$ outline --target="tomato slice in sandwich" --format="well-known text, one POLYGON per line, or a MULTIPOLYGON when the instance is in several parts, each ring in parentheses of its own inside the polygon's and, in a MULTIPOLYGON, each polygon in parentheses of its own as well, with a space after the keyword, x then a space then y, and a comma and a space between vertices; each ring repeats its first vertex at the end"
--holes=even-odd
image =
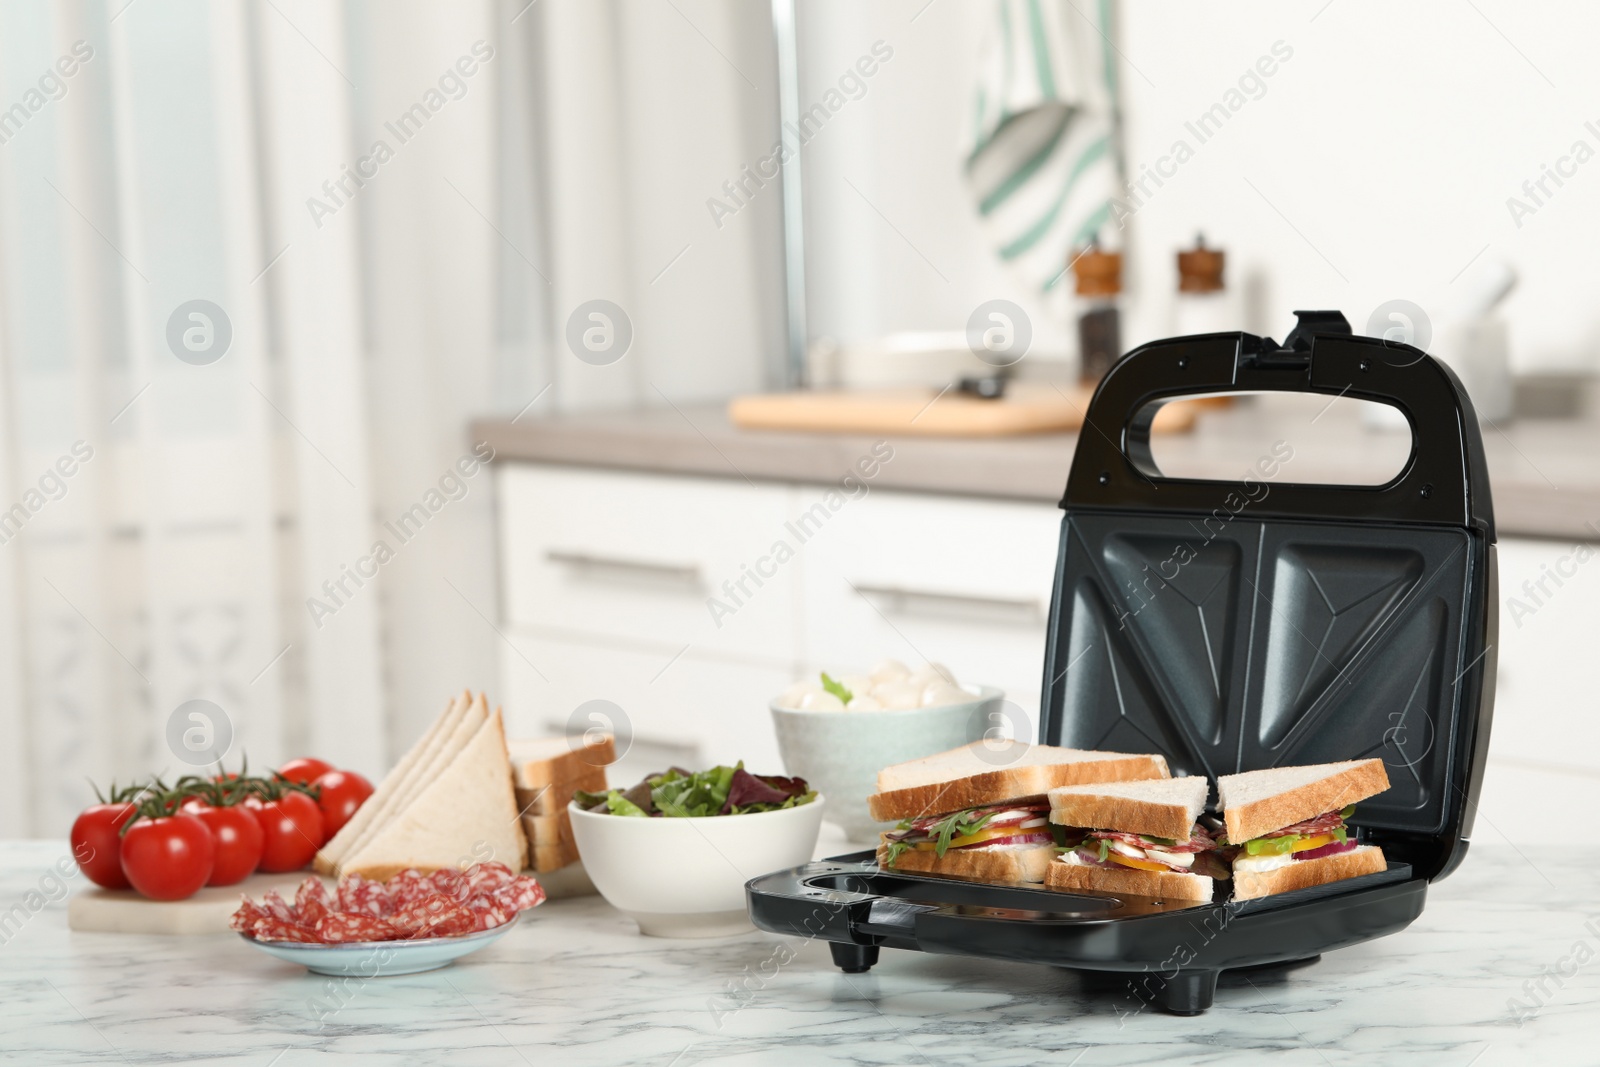
POLYGON ((1113 852, 1106 857, 1113 862, 1128 867, 1160 873, 1171 870, 1168 866, 1160 862, 1127 856, 1113 852))

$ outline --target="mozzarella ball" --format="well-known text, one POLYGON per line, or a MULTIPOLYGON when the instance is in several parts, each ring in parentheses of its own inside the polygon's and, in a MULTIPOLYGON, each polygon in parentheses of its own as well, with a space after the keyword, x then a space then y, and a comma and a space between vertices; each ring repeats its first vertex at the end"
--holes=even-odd
POLYGON ((883 704, 875 697, 869 694, 855 696, 845 708, 849 711, 874 711, 883 710, 883 704))
POLYGON ((912 672, 907 680, 920 689, 936 681, 943 681, 953 685, 957 682, 954 676, 945 666, 929 661, 912 672))
POLYGON ((839 676, 839 682, 853 694, 861 694, 870 692, 873 686, 873 681, 869 676, 860 674, 839 676))
POLYGON ((844 705, 835 694, 820 690, 807 692, 803 697, 799 706, 800 710, 821 711, 840 711, 844 710, 844 705))
POLYGON ((885 709, 900 710, 916 708, 920 706, 921 696, 921 689, 904 681, 893 681, 880 684, 873 691, 871 695, 875 697, 885 709))
POLYGON ((786 709, 800 709, 805 695, 811 692, 819 691, 819 687, 814 683, 803 681, 798 681, 789 685, 779 696, 775 702, 778 707, 786 709))
POLYGON ((875 683, 879 683, 904 679, 911 673, 904 663, 890 658, 879 662, 872 670, 871 677, 875 683))
POLYGON ((946 682, 938 681, 927 686, 922 692, 920 703, 923 707, 941 706, 968 702, 973 699, 970 695, 957 687, 946 682))

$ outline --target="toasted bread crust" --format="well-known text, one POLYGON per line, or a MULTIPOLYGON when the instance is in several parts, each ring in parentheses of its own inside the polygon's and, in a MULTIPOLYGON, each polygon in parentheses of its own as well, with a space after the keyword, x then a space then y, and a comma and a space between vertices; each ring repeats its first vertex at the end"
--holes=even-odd
POLYGON ((1387 869, 1386 859, 1378 846, 1364 846, 1351 851, 1312 860, 1295 861, 1284 867, 1265 872, 1234 871, 1233 900, 1247 900, 1380 872, 1387 869))
POLYGON ((1212 901, 1214 881, 1210 877, 1166 871, 1158 872, 1133 869, 1119 870, 1082 866, 1057 861, 1050 863, 1045 876, 1045 886, 1054 889, 1136 895, 1171 900, 1212 901))
POLYGON ((1169 777, 1167 766, 1162 756, 1130 755, 1124 758, 1000 768, 947 782, 874 794, 868 797, 869 814, 877 821, 894 821, 939 813, 953 812, 984 805, 1032 800, 1042 803, 1045 792, 1056 786, 1169 777))
POLYGON ((876 859, 881 869, 896 872, 923 873, 983 882, 1008 884, 1040 882, 1056 854, 1052 846, 1046 845, 1030 849, 1005 850, 961 849, 950 850, 941 858, 931 851, 912 850, 902 853, 892 868, 886 864, 887 844, 880 843, 876 859))
POLYGON ((1388 789, 1390 784, 1382 759, 1367 759, 1340 773, 1285 793, 1226 809, 1224 815, 1228 841, 1238 844, 1331 811, 1336 811, 1388 789))
POLYGON ((1120 797, 1052 794, 1050 798, 1052 808, 1049 818, 1052 823, 1089 829, 1115 829, 1130 833, 1144 834, 1183 841, 1189 839, 1194 823, 1190 809, 1185 805, 1120 797))

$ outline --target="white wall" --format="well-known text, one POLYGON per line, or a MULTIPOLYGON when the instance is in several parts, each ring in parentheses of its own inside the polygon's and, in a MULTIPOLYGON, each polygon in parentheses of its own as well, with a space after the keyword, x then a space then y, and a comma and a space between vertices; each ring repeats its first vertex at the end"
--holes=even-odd
MULTIPOLYGON (((1358 0, 1220 4, 1143 1, 1118 5, 1129 169, 1135 177, 1184 137, 1196 152, 1131 218, 1128 342, 1165 334, 1175 276, 1172 253, 1199 229, 1229 252, 1230 286, 1259 278, 1242 326, 1283 337, 1296 307, 1338 307, 1361 329, 1376 306, 1394 297, 1415 301, 1438 322, 1448 312, 1464 268, 1503 257, 1523 278, 1507 305, 1516 367, 1591 367, 1600 314, 1586 298, 1600 280, 1600 261, 1591 248, 1600 229, 1600 158, 1592 159, 1517 227, 1505 202, 1582 139, 1600 153, 1600 71, 1585 50, 1600 34, 1600 7, 1570 3, 1541 5, 1536 18, 1512 3, 1397 5, 1358 0), (1214 104, 1280 39, 1293 53, 1212 139, 1201 145, 1183 126, 1214 104)), ((802 51, 808 98, 877 37, 897 49, 864 98, 850 105, 814 143, 807 170, 813 331, 854 339, 899 329, 959 329, 976 303, 995 296, 1018 297, 981 238, 962 182, 956 150, 986 5, 935 3, 913 21, 924 0, 859 4, 827 0, 802 7, 802 51), (845 184, 848 176, 905 235, 896 234, 845 184), (942 282, 909 242, 949 279, 942 282)))

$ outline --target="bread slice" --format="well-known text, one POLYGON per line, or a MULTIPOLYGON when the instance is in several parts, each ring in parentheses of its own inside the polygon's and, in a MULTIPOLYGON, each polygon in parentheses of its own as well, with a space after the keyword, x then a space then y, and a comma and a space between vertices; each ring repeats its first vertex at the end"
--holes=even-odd
POLYGON ((1041 796, 1052 788, 1069 784, 1165 778, 1170 774, 1163 756, 1088 751, 1010 741, 1003 743, 980 741, 936 755, 884 768, 878 775, 878 793, 868 797, 869 814, 877 821, 892 821, 1041 796))
POLYGON ((1212 901, 1214 880, 1207 876, 1166 871, 1159 872, 1134 869, 1116 870, 1070 864, 1059 860, 1050 863, 1044 881, 1048 887, 1053 889, 1137 895, 1167 900, 1212 901))
POLYGON ((892 872, 923 873, 983 882, 1008 884, 1041 882, 1056 853, 1052 845, 983 849, 950 849, 941 858, 933 851, 908 850, 902 853, 891 868, 887 863, 887 843, 880 843, 876 859, 881 869, 892 872))
POLYGON ((532 848, 531 866, 537 874, 561 869, 578 861, 580 857, 575 843, 569 840, 546 843, 535 843, 532 848))
POLYGON ((1361 846, 1351 851, 1309 860, 1294 861, 1282 867, 1263 872, 1233 871, 1233 900, 1247 900, 1380 872, 1387 869, 1386 859, 1378 846, 1361 846))
POLYGON ((517 809, 524 815, 547 816, 563 812, 571 801, 575 792, 581 790, 587 792, 605 792, 607 788, 606 770, 602 767, 589 768, 583 777, 535 789, 516 788, 517 809))
POLYGON ((341 865, 341 871, 381 880, 409 867, 429 871, 493 859, 519 871, 527 862, 527 846, 518 815, 500 711, 496 710, 442 772, 425 785, 395 818, 382 824, 364 846, 341 865))
MULTIPOLYGON (((482 694, 474 698, 472 693, 463 691, 465 706, 460 715, 455 718, 447 733, 426 757, 416 766, 388 799, 376 808, 362 830, 342 851, 330 854, 334 864, 333 874, 342 874, 347 860, 361 852, 377 833, 408 807, 419 793, 438 777, 477 733, 488 718, 487 704, 482 694)), ((371 797, 364 808, 371 805, 371 797)))
POLYGON ((338 860, 347 853, 353 843, 365 834, 380 810, 392 806, 394 799, 408 787, 414 775, 443 743, 471 702, 469 693, 464 692, 448 703, 444 711, 390 772, 381 781, 375 790, 333 838, 326 842, 316 855, 313 866, 317 872, 330 876, 336 871, 338 860))
POLYGON ((574 840, 571 823, 570 812, 564 808, 557 813, 548 815, 535 815, 523 814, 522 821, 524 832, 532 845, 536 846, 574 840))
POLYGON ((1218 777, 1219 806, 1223 811, 1228 842, 1238 844, 1359 801, 1387 790, 1390 784, 1382 761, 1377 758, 1326 764, 1272 768, 1218 777))
POLYGON ((558 783, 583 778, 596 769, 602 770, 617 759, 613 735, 605 734, 590 742, 589 738, 569 739, 564 737, 508 741, 516 787, 526 790, 535 790, 558 783))
POLYGON ((1210 789, 1208 779, 1193 776, 1176 778, 1057 787, 1048 792, 1051 808, 1050 819, 1053 823, 1089 829, 1104 829, 1187 841, 1197 818, 1205 811, 1210 789))

